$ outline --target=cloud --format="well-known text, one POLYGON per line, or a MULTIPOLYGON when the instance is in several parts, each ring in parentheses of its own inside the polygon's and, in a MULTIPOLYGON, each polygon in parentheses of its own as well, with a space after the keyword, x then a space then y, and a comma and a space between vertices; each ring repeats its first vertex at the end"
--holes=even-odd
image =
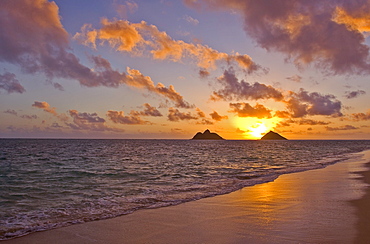
POLYGON ((143 121, 140 117, 135 115, 125 116, 123 111, 117 111, 109 110, 107 113, 108 118, 113 122, 116 123, 120 124, 133 125, 139 125, 148 124, 149 122, 147 121, 143 121))
POLYGON ((147 24, 145 21, 138 23, 133 23, 123 20, 118 20, 110 21, 104 17, 101 22, 102 27, 99 29, 94 29, 91 24, 86 24, 81 28, 81 32, 76 34, 74 38, 86 45, 96 48, 98 44, 102 45, 107 43, 113 48, 117 50, 139 56, 149 52, 153 59, 166 60, 170 60, 174 62, 180 62, 187 58, 193 59, 201 69, 216 68, 216 62, 221 61, 228 64, 234 63, 249 72, 253 72, 259 70, 260 66, 253 62, 251 58, 247 55, 238 53, 232 54, 228 54, 220 52, 205 45, 189 43, 179 40, 174 40, 165 32, 159 30, 156 26, 147 24))
POLYGON ((51 114, 55 116, 62 121, 67 121, 69 118, 64 114, 60 114, 56 112, 56 108, 55 107, 51 107, 47 102, 43 101, 44 102, 35 101, 32 105, 32 107, 36 107, 37 108, 42 109, 46 112, 51 114))
POLYGON ((355 113, 351 114, 351 118, 355 121, 365 121, 370 120, 370 111, 366 112, 368 113, 355 113))
POLYGON ((85 78, 83 81, 83 85, 90 87, 100 86, 103 85, 109 87, 117 87, 122 84, 139 89, 144 89, 150 92, 155 94, 166 98, 174 102, 176 107, 187 108, 194 107, 191 105, 183 99, 183 98, 175 89, 171 84, 169 87, 167 87, 161 83, 154 84, 154 83, 149 76, 145 76, 138 70, 127 68, 127 74, 113 69, 109 61, 99 56, 93 56, 89 58, 94 63, 96 72, 100 78, 99 80, 85 78))
POLYGON ((231 67, 230 69, 224 71, 223 75, 217 79, 217 82, 222 85, 222 89, 215 91, 211 97, 211 100, 223 100, 228 101, 236 99, 237 100, 247 100, 272 99, 276 101, 280 101, 283 99, 283 95, 280 91, 276 89, 271 86, 263 84, 256 82, 253 85, 243 80, 239 80, 236 76, 234 71, 231 67))
POLYGON ((200 69, 199 72, 199 77, 205 79, 203 78, 208 78, 210 74, 210 72, 204 69, 200 69))
MULTIPOLYGON (((176 92, 173 86, 167 87, 160 83, 155 86, 149 77, 142 75, 139 71, 128 68, 127 73, 117 71, 112 68, 110 63, 104 58, 96 56, 91 56, 90 61, 95 65, 94 69, 82 65, 79 60, 70 50, 68 34, 62 26, 58 12, 58 6, 53 2, 49 2, 46 0, 20 0, 16 1, 8 0, 3 0, 0 12, 0 39, 2 44, 0 46, 0 62, 6 62, 20 66, 23 72, 28 73, 42 73, 46 75, 49 81, 55 77, 77 80, 82 85, 88 87, 94 87, 103 86, 116 88, 123 84, 146 90, 153 93, 163 96, 175 102, 175 105, 181 107, 192 107, 188 103, 184 101, 181 95, 176 92)), ((126 25, 112 24, 107 27, 104 32, 99 34, 99 38, 110 42, 111 46, 120 43, 125 44, 117 46, 117 48, 130 51, 143 39, 132 26, 126 25), (120 37, 116 40, 111 38, 110 33, 114 36, 117 34, 115 26, 121 31, 120 37), (135 39, 135 33, 137 33, 137 39, 135 39)), ((8 73, 0 76, 0 88, 6 89, 9 92, 24 92, 24 88, 19 83, 12 74, 8 73)), ((87 42, 93 42, 94 38, 94 32, 89 32, 87 42)), ((58 89, 62 89, 62 86, 58 83, 52 83, 58 89)), ((133 2, 126 2, 126 4, 133 2)))
POLYGON ((19 114, 14 110, 6 109, 8 110, 2 112, 5 113, 17 116, 19 114))
MULTIPOLYGON (((0 46, 0 62, 5 62, 17 65, 21 68, 23 72, 32 74, 37 73, 45 74, 50 82, 54 77, 78 80, 81 85, 90 86, 93 84, 105 85, 100 83, 103 77, 103 73, 97 73, 80 63, 79 59, 70 51, 69 40, 69 36, 61 24, 58 12, 59 10, 55 2, 49 2, 46 0, 20 0, 16 1, 8 0, 3 0, 0 12, 0 39, 2 44, 0 46)), ((53 85, 58 89, 63 89, 58 82, 53 85)), ((19 87, 19 92, 24 90, 19 87)))
POLYGON ((328 127, 330 126, 325 127, 327 131, 334 131, 347 130, 351 130, 360 129, 357 127, 355 127, 351 125, 343 125, 345 126, 335 127, 328 127))
POLYGON ((298 120, 291 119, 287 119, 278 123, 278 126, 281 127, 287 127, 292 125, 290 124, 304 125, 308 125, 312 126, 317 125, 327 125, 331 123, 332 122, 318 121, 320 120, 304 119, 303 118, 298 120))
POLYGON ((310 93, 301 88, 298 93, 290 92, 290 95, 285 102, 288 110, 293 118, 303 117, 307 115, 324 115, 331 116, 335 117, 342 116, 341 110, 342 106, 341 102, 337 100, 335 96, 330 94, 324 95, 317 92, 312 92, 310 93))
POLYGON ((366 44, 363 32, 369 32, 370 4, 366 1, 346 1, 338 0, 308 1, 304 0, 280 1, 268 0, 264 1, 246 0, 233 0, 229 1, 219 0, 184 0, 189 6, 198 9, 204 5, 209 9, 228 10, 239 13, 244 21, 244 28, 248 35, 255 40, 259 46, 269 51, 275 51, 283 53, 299 67, 312 64, 325 73, 334 74, 368 74, 370 69, 369 58, 369 48, 366 44))
POLYGON ((346 91, 346 93, 345 97, 348 99, 357 98, 358 96, 366 94, 366 92, 362 90, 359 90, 355 91, 346 91))
POLYGON ((118 14, 119 14, 119 16, 123 18, 127 18, 128 13, 132 13, 136 12, 139 6, 138 5, 138 4, 133 1, 127 1, 123 4, 119 4, 116 0, 113 2, 113 6, 118 14))
POLYGON ((205 114, 201 109, 197 108, 196 109, 197 113, 200 118, 204 118, 207 116, 205 114))
POLYGON ((231 109, 230 112, 234 112, 235 113, 240 117, 256 117, 261 119, 262 118, 271 118, 271 110, 268 109, 262 105, 257 103, 253 108, 249 103, 231 103, 229 104, 231 109))
MULTIPOLYGON (((25 89, 19 82, 16 78, 16 75, 12 73, 7 72, 4 74, 0 74, 0 89, 1 89, 5 90, 8 94, 13 93, 22 93, 26 91, 25 89)), ((1 46, 0 48, 1 50, 1 46)), ((1 62, 1 58, 0 60, 1 62)))
POLYGON ((21 115, 20 117, 24 119, 36 119, 39 117, 36 115, 21 115))
POLYGON ((202 120, 197 122, 196 124, 209 125, 213 125, 214 123, 208 119, 204 118, 202 118, 202 120))
POLYGON ((212 111, 214 112, 210 113, 211 118, 216 121, 220 121, 224 119, 228 119, 228 116, 223 116, 219 115, 216 111, 212 111))
POLYGON ((298 75, 294 75, 290 77, 285 78, 288 80, 289 80, 299 83, 302 81, 302 77, 298 75))
POLYGON ((47 102, 43 101, 44 102, 35 101, 32 105, 32 107, 34 107, 42 109, 46 112, 50 113, 56 116, 59 114, 56 112, 56 108, 54 107, 51 108, 49 104, 47 102))
POLYGON ((198 25, 199 24, 199 20, 193 18, 193 17, 186 15, 184 16, 184 20, 185 20, 189 23, 193 25, 198 25))
POLYGON ((56 129, 64 128, 64 127, 55 122, 53 123, 52 124, 50 127, 56 129))
POLYGON ((78 112, 77 110, 69 110, 68 112, 71 117, 72 117, 73 121, 73 123, 66 123, 69 127, 75 130, 79 130, 98 131, 109 131, 122 132, 122 130, 109 127, 105 124, 106 121, 95 113, 78 112))
MULTIPOLYGON (((25 119, 36 119, 39 117, 36 115, 31 115, 23 114, 25 115, 21 115, 18 117, 25 119)), ((3 113, 12 114, 10 115, 18 116, 18 113, 14 110, 8 109, 5 111, 3 111, 3 113)))
POLYGON ((168 111, 168 120, 170 121, 177 122, 181 120, 197 120, 198 118, 197 116, 193 115, 189 112, 188 113, 182 112, 181 112, 177 109, 171 107, 168 111))
POLYGON ((279 111, 275 111, 274 117, 283 118, 290 118, 291 116, 291 114, 287 111, 281 111, 277 110, 279 111))
POLYGON ((159 117, 163 116, 160 112, 160 111, 156 109, 157 108, 151 106, 150 104, 146 103, 144 105, 144 110, 142 111, 131 111, 130 115, 131 114, 133 115, 150 116, 155 117, 159 117))
POLYGON ((167 88, 166 86, 161 83, 154 85, 154 83, 151 79, 151 78, 140 73, 140 71, 128 68, 127 71, 128 74, 125 81, 126 84, 137 88, 143 88, 149 91, 162 96, 174 102, 176 107, 185 108, 190 108, 194 107, 194 106, 185 101, 182 96, 178 93, 172 85, 171 85, 167 88))

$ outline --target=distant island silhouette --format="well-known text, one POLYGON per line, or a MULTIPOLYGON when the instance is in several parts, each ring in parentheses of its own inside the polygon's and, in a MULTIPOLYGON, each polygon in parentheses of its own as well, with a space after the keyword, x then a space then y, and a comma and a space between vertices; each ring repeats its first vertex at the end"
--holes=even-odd
POLYGON ((191 139, 193 140, 224 140, 223 138, 216 133, 211 133, 208 129, 203 132, 203 133, 199 132, 191 139))
POLYGON ((264 135, 260 140, 288 140, 288 139, 275 132, 271 131, 270 131, 264 135))

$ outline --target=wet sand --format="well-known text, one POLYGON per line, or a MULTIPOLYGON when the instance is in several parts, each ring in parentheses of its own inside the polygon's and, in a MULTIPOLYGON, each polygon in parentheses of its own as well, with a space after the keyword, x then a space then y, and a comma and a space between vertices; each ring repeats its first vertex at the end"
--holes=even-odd
POLYGON ((165 208, 141 210, 132 214, 111 219, 86 223, 33 234, 3 242, 8 243, 116 243, 370 243, 370 190, 364 181, 370 184, 370 169, 364 167, 366 162, 370 162, 370 151, 366 151, 362 158, 339 163, 320 169, 284 175, 272 182, 266 183, 244 188, 238 191, 228 194, 199 200, 165 208))

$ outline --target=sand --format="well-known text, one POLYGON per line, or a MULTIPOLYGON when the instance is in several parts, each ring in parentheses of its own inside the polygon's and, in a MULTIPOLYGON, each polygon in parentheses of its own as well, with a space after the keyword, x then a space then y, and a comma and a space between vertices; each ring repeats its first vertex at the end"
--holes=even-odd
POLYGON ((365 168, 365 162, 370 162, 370 151, 366 151, 361 158, 331 165, 325 168, 284 175, 272 182, 247 187, 233 193, 199 200, 165 208, 141 210, 132 214, 111 219, 85 223, 43 232, 34 233, 27 236, 7 241, 3 243, 50 243, 54 244, 63 243, 369 243, 370 229, 370 190, 365 182, 370 183, 370 169, 365 168))

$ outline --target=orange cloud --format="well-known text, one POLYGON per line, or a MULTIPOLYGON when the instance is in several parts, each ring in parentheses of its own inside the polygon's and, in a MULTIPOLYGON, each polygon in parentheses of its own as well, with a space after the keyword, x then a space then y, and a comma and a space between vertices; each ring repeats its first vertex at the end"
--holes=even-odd
POLYGON ((75 39, 79 40, 86 45, 90 45, 95 48, 98 41, 101 44, 107 43, 113 48, 119 51, 125 51, 136 55, 140 55, 147 50, 152 55, 153 59, 170 60, 174 62, 179 62, 186 58, 191 58, 195 60, 198 66, 204 69, 215 68, 218 61, 223 61, 229 63, 236 63, 242 68, 247 69, 250 73, 257 70, 261 67, 254 63, 248 55, 244 55, 237 53, 231 55, 217 51, 205 45, 189 43, 179 40, 172 39, 166 32, 160 31, 156 26, 147 24, 145 21, 138 23, 131 23, 127 21, 120 20, 110 21, 106 19, 102 19, 101 23, 102 27, 99 29, 93 29, 91 25, 87 24, 82 27, 81 32, 75 35, 75 39))
POLYGON ((128 74, 125 78, 124 82, 128 85, 139 88, 144 88, 151 92, 161 95, 165 97, 174 102, 177 107, 186 108, 191 108, 194 106, 187 103, 189 102, 184 101, 183 97, 176 91, 172 85, 171 85, 167 88, 161 83, 156 84, 158 85, 154 85, 154 83, 151 79, 150 77, 142 75, 140 71, 128 68, 127 69, 127 74, 128 74))
POLYGON ((32 106, 38 108, 42 109, 46 112, 50 113, 54 115, 58 115, 56 111, 55 112, 56 108, 55 107, 51 108, 49 104, 46 102, 45 101, 41 102, 35 101, 33 105, 32 103, 32 106))
POLYGON ((369 32, 370 30, 370 13, 355 13, 359 16, 354 16, 352 15, 343 8, 341 7, 337 7, 334 12, 332 20, 338 23, 339 24, 344 24, 350 30, 355 30, 361 32, 369 32))
POLYGON ((230 108, 231 108, 230 112, 238 113, 236 114, 240 117, 247 117, 266 118, 271 118, 271 110, 268 109, 262 105, 257 103, 253 108, 249 103, 230 103, 230 108))
POLYGON ((46 112, 51 114, 55 116, 61 120, 63 121, 67 121, 68 119, 68 117, 64 114, 58 114, 55 107, 50 107, 50 106, 47 102, 43 101, 44 102, 35 101, 33 105, 32 103, 32 107, 34 107, 42 109, 46 112))
POLYGON ((224 119, 228 119, 228 116, 222 116, 220 115, 215 111, 210 114, 210 115, 212 119, 216 121, 220 121, 224 119))
POLYGON ((355 127, 351 125, 343 125, 345 126, 335 127, 328 127, 330 126, 325 127, 327 131, 331 131, 346 130, 355 130, 360 128, 356 127, 355 127))
POLYGON ((370 111, 366 112, 368 113, 355 113, 351 114, 352 119, 355 121, 365 121, 370 120, 370 111))

